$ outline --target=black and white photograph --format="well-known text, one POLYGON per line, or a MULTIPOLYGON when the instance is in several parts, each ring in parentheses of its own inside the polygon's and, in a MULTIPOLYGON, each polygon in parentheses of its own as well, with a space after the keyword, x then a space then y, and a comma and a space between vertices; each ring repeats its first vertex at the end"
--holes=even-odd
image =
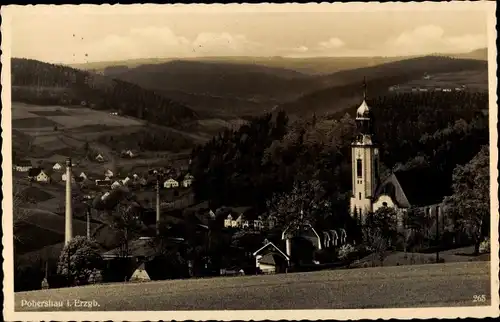
POLYGON ((2 152, 4 312, 5 320, 163 320, 224 320, 375 319, 499 317, 497 93, 496 2, 451 2, 436 3, 208 4, 64 5, 2 6, 2 152))

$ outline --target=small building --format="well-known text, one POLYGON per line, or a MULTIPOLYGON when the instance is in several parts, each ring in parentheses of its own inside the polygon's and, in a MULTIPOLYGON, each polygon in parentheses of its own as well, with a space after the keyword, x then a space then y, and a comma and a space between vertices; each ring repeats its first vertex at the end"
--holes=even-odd
POLYGON ((63 166, 59 163, 55 163, 52 168, 53 170, 58 171, 62 170, 63 168, 63 166))
POLYGON ((95 182, 96 186, 101 187, 109 187, 110 185, 110 180, 95 180, 95 182))
POLYGON ((22 159, 24 160, 19 160, 15 162, 15 164, 13 168, 13 170, 20 172, 27 172, 31 169, 33 168, 31 161, 22 159))
POLYGON ((116 181, 111 184, 111 189, 115 189, 121 186, 120 182, 118 181, 116 181))
POLYGON ((191 174, 189 174, 189 173, 185 175, 182 181, 182 186, 185 188, 187 188, 191 186, 193 182, 194 178, 191 174))
POLYGON ((105 159, 104 158, 101 154, 98 154, 95 158, 96 161, 100 162, 104 162, 105 159))
POLYGON ((107 169, 104 174, 106 178, 110 178, 114 176, 113 172, 109 169, 107 169))
POLYGON ((130 183, 131 181, 132 180, 128 177, 124 178, 126 179, 121 180, 121 183, 124 185, 126 185, 130 183))
POLYGON ((50 182, 50 177, 48 173, 47 175, 47 172, 40 168, 32 168, 28 171, 28 175, 29 179, 33 181, 45 183, 50 182))
POLYGON ((284 273, 290 265, 290 257, 282 251, 274 244, 272 242, 268 242, 268 243, 253 253, 253 255, 256 259, 256 266, 257 270, 265 274, 284 273))
POLYGON ((84 179, 85 180, 89 179, 88 178, 88 176, 83 172, 81 172, 79 176, 79 177, 84 179))
POLYGON ((141 263, 137 269, 134 272, 130 278, 130 281, 133 282, 144 282, 149 281, 151 280, 146 270, 145 263, 141 263))
POLYGON ((121 157, 128 158, 134 158, 138 156, 138 152, 137 151, 129 150, 122 150, 121 153, 121 157))
MULTIPOLYGON (((67 178, 67 174, 65 173, 63 173, 61 177, 61 180, 65 182, 66 182, 67 178)), ((71 178, 71 182, 74 183, 76 182, 74 175, 72 173, 71 178)))
POLYGON ((179 182, 175 180, 172 178, 169 179, 164 182, 164 188, 175 188, 179 187, 179 182))

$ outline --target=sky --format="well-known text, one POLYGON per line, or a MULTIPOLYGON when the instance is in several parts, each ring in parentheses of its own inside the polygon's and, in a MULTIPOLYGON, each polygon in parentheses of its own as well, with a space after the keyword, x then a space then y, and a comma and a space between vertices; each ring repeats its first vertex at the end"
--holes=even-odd
POLYGON ((277 10, 232 10, 219 6, 215 9, 208 6, 195 8, 185 5, 181 11, 171 6, 150 6, 137 10, 118 10, 111 7, 94 6, 81 11, 78 7, 52 6, 18 7, 12 14, 11 26, 12 56, 36 59, 48 62, 65 64, 104 61, 113 61, 142 58, 181 58, 207 56, 273 56, 294 57, 399 56, 438 53, 464 53, 487 46, 487 21, 484 10, 381 10, 369 11, 349 10, 333 11, 318 7, 307 7, 308 10, 289 10, 283 6, 277 10))

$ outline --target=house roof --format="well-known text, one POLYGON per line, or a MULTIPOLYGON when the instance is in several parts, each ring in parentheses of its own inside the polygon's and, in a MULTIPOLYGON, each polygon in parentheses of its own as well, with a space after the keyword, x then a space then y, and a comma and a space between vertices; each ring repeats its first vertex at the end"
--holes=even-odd
POLYGON ((429 168, 418 168, 414 169, 394 172, 394 174, 402 189, 409 203, 414 206, 420 206, 429 205, 442 202, 443 198, 447 195, 451 194, 451 177, 445 176, 442 172, 429 168))
POLYGON ((269 242, 252 254, 255 256, 256 256, 261 252, 267 249, 273 249, 283 256, 286 260, 289 260, 289 257, 282 251, 273 243, 271 242, 269 242))
POLYGON ((274 252, 270 253, 268 253, 263 256, 259 261, 259 263, 263 264, 272 265, 278 265, 286 260, 287 258, 282 255, 282 254, 274 252))

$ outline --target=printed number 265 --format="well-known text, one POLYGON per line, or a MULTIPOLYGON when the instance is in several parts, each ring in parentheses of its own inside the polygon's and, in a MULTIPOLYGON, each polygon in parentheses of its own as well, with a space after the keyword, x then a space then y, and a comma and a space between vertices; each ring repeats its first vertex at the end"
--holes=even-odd
POLYGON ((486 295, 473 295, 473 302, 486 302, 486 295))

